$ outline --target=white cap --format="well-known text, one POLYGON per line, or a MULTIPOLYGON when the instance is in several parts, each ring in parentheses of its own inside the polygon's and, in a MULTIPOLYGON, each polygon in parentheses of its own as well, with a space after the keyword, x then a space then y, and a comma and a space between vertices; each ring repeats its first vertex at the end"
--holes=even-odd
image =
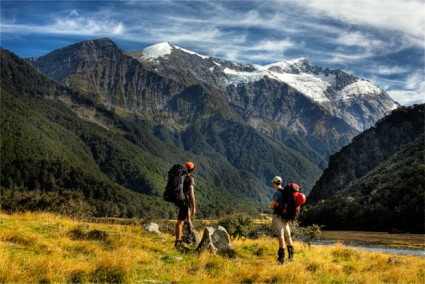
POLYGON ((278 176, 275 176, 272 181, 274 183, 282 184, 282 178, 278 176))

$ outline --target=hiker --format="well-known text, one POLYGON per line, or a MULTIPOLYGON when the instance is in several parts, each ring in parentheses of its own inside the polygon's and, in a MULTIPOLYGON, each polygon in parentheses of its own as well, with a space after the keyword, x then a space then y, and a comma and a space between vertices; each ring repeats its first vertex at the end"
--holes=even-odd
POLYGON ((294 257, 293 243, 292 241, 289 224, 290 221, 283 219, 281 212, 282 212, 282 207, 284 204, 287 197, 282 187, 282 180, 280 176, 275 176, 272 181, 275 190, 273 194, 272 201, 269 208, 273 210, 272 225, 272 232, 273 236, 277 238, 279 243, 278 256, 278 262, 282 265, 285 261, 285 241, 287 246, 288 252, 288 261, 292 261, 294 257))
POLYGON ((179 249, 183 247, 182 235, 183 233, 183 227, 185 220, 189 221, 191 216, 196 215, 196 203, 194 191, 194 178, 192 175, 195 169, 195 165, 191 162, 186 162, 185 166, 187 170, 187 175, 184 181, 183 188, 186 197, 184 201, 180 201, 174 202, 179 209, 179 213, 175 231, 176 236, 175 247, 179 249))

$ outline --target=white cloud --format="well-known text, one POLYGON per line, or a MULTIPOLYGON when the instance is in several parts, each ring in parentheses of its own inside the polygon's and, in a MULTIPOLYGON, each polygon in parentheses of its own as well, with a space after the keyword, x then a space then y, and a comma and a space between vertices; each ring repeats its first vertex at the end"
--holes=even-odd
POLYGON ((421 90, 425 96, 425 80, 423 71, 421 72, 416 72, 408 76, 406 80, 406 88, 412 90, 421 90))
POLYGON ((337 44, 349 46, 354 46, 367 47, 367 48, 380 46, 384 43, 382 41, 372 37, 372 36, 366 34, 359 31, 354 31, 356 32, 342 32, 339 36, 338 38, 334 39, 333 43, 337 44))
POLYGON ((118 25, 114 25, 116 26, 112 28, 111 33, 115 35, 120 35, 124 33, 124 25, 121 23, 116 24, 118 25))
POLYGON ((78 15, 78 12, 70 14, 73 16, 62 19, 56 19, 54 23, 50 26, 46 26, 46 29, 52 33, 67 34, 93 35, 97 36, 99 35, 118 34, 122 34, 124 30, 124 26, 122 22, 115 23, 115 21, 104 18, 103 19, 94 17, 92 18, 88 18, 78 15))
POLYGON ((425 2, 421 0, 375 0, 373 1, 367 0, 345 1, 335 0, 306 0, 302 1, 296 1, 301 5, 310 10, 338 20, 355 24, 366 25, 384 29, 401 31, 422 40, 422 47, 423 41, 425 21, 424 13, 425 9, 425 2))
POLYGON ((248 47, 247 50, 253 50, 260 51, 260 50, 276 52, 280 52, 293 47, 296 46, 296 43, 292 41, 288 38, 287 38, 283 40, 264 40, 259 42, 256 45, 248 47))
POLYGON ((11 37, 30 34, 39 34, 41 38, 54 39, 56 35, 69 35, 68 43, 75 39, 87 38, 110 37, 120 45, 124 42, 133 49, 142 48, 155 43, 167 41, 200 54, 238 62, 263 64, 292 59, 288 56, 308 58, 313 63, 332 68, 340 68, 357 76, 364 74, 374 76, 375 83, 388 85, 385 89, 397 96, 408 93, 416 99, 423 90, 417 70, 423 59, 417 48, 424 50, 425 2, 421 0, 283 0, 268 1, 246 0, 238 2, 230 0, 217 1, 213 0, 186 1, 172 0, 150 1, 132 0, 130 1, 110 1, 102 5, 85 5, 86 1, 52 1, 49 7, 41 5, 38 11, 46 11, 46 15, 41 16, 25 5, 9 4, 8 10, 2 4, 1 34, 11 37), (400 82, 400 77, 409 73, 415 74, 400 82), (413 50, 406 59, 406 50, 413 50), (391 81, 396 76, 398 81, 391 81), (389 75, 397 75, 389 79, 389 75))
POLYGON ((404 85, 399 86, 402 88, 393 89, 386 92, 392 97, 392 98, 398 102, 403 105, 411 105, 417 103, 425 103, 425 80, 423 71, 419 71, 409 75, 405 80, 404 85))
POLYGON ((78 35, 95 36, 95 37, 107 35, 122 35, 125 30, 123 22, 116 22, 102 16, 96 17, 96 15, 92 17, 85 17, 80 15, 77 10, 71 10, 66 17, 55 17, 50 23, 44 24, 2 24, 1 26, 2 32, 22 34, 42 34, 55 35, 53 34, 62 35, 78 35))
POLYGON ((78 11, 74 10, 72 10, 69 14, 69 16, 77 16, 78 18, 79 14, 78 11))
POLYGON ((394 100, 398 102, 398 103, 402 105, 407 106, 415 104, 421 104, 425 103, 425 96, 423 92, 418 91, 398 90, 390 90, 392 91, 387 91, 388 95, 394 100))
POLYGON ((381 66, 381 65, 377 67, 375 73, 379 74, 380 75, 393 75, 405 73, 409 71, 407 68, 398 66, 381 66))

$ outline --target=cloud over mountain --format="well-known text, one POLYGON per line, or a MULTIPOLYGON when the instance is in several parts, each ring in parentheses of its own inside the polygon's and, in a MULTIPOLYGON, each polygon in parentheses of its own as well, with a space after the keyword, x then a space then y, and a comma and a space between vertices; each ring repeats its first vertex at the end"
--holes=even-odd
POLYGON ((207 54, 221 59, 244 63, 265 64, 302 57, 326 67, 337 68, 370 80, 405 105, 415 103, 423 92, 420 86, 413 88, 405 83, 409 75, 419 72, 424 77, 423 29, 425 4, 421 1, 382 0, 374 1, 296 1, 292 0, 278 1, 204 1, 116 1, 106 2, 88 1, 30 2, 2 1, 1 33, 3 46, 24 57, 41 55, 67 44, 95 37, 109 37, 128 50, 163 42, 171 42, 202 54, 207 54), (391 74, 379 72, 383 68, 393 70, 391 74))

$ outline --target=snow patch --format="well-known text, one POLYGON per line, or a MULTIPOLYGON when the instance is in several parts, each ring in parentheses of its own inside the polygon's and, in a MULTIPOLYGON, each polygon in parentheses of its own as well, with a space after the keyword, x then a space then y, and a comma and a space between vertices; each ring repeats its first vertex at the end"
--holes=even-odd
POLYGON ((172 46, 167 42, 163 42, 148 47, 143 50, 143 58, 151 60, 171 54, 172 50, 172 46))
POLYGON ((338 92, 341 99, 342 100, 350 100, 354 98, 359 96, 368 94, 369 95, 378 95, 383 92, 377 87, 375 85, 368 81, 361 80, 356 82, 346 86, 346 87, 338 92))
POLYGON ((272 67, 277 67, 281 69, 282 69, 283 72, 291 73, 294 71, 292 70, 297 70, 300 72, 302 72, 302 67, 307 64, 308 64, 308 61, 304 58, 298 58, 296 59, 291 60, 284 62, 285 61, 280 62, 272 63, 268 65, 264 66, 264 68, 269 69, 275 69, 272 67))
POLYGON ((143 48, 143 53, 142 57, 148 60, 152 60, 169 55, 172 51, 173 47, 187 53, 194 55, 196 55, 202 58, 206 59, 210 58, 208 56, 204 56, 192 51, 176 46, 174 46, 167 42, 163 42, 148 47, 144 49, 143 48))
POLYGON ((277 67, 281 69, 282 69, 283 72, 291 72, 291 64, 287 62, 278 62, 274 63, 264 66, 264 68, 269 69, 274 69, 271 67, 277 67))
POLYGON ((261 79, 265 76, 285 83, 296 89, 300 92, 306 95, 317 102, 328 102, 329 98, 326 97, 325 92, 329 86, 333 84, 335 80, 335 76, 314 75, 306 73, 295 74, 283 72, 276 72, 268 70, 272 66, 282 67, 283 71, 290 69, 290 63, 281 62, 262 67, 258 65, 254 65, 256 70, 251 72, 242 72, 227 68, 223 69, 226 75, 227 81, 227 85, 237 85, 243 83, 255 82, 261 79))
POLYGON ((196 55, 204 59, 208 59, 210 57, 208 56, 204 56, 192 51, 176 46, 174 47, 176 48, 187 53, 194 55, 196 55))
POLYGON ((259 70, 252 72, 245 72, 233 70, 233 69, 226 68, 222 71, 226 74, 227 84, 228 85, 233 85, 237 86, 238 84, 247 83, 258 81, 262 79, 263 77, 268 75, 268 72, 259 70))
POLYGON ((286 83, 300 92, 304 94, 314 100, 321 103, 330 101, 328 97, 326 97, 325 92, 331 85, 334 80, 335 76, 314 76, 310 74, 306 73, 296 74, 286 73, 282 73, 270 72, 281 81, 286 83))

